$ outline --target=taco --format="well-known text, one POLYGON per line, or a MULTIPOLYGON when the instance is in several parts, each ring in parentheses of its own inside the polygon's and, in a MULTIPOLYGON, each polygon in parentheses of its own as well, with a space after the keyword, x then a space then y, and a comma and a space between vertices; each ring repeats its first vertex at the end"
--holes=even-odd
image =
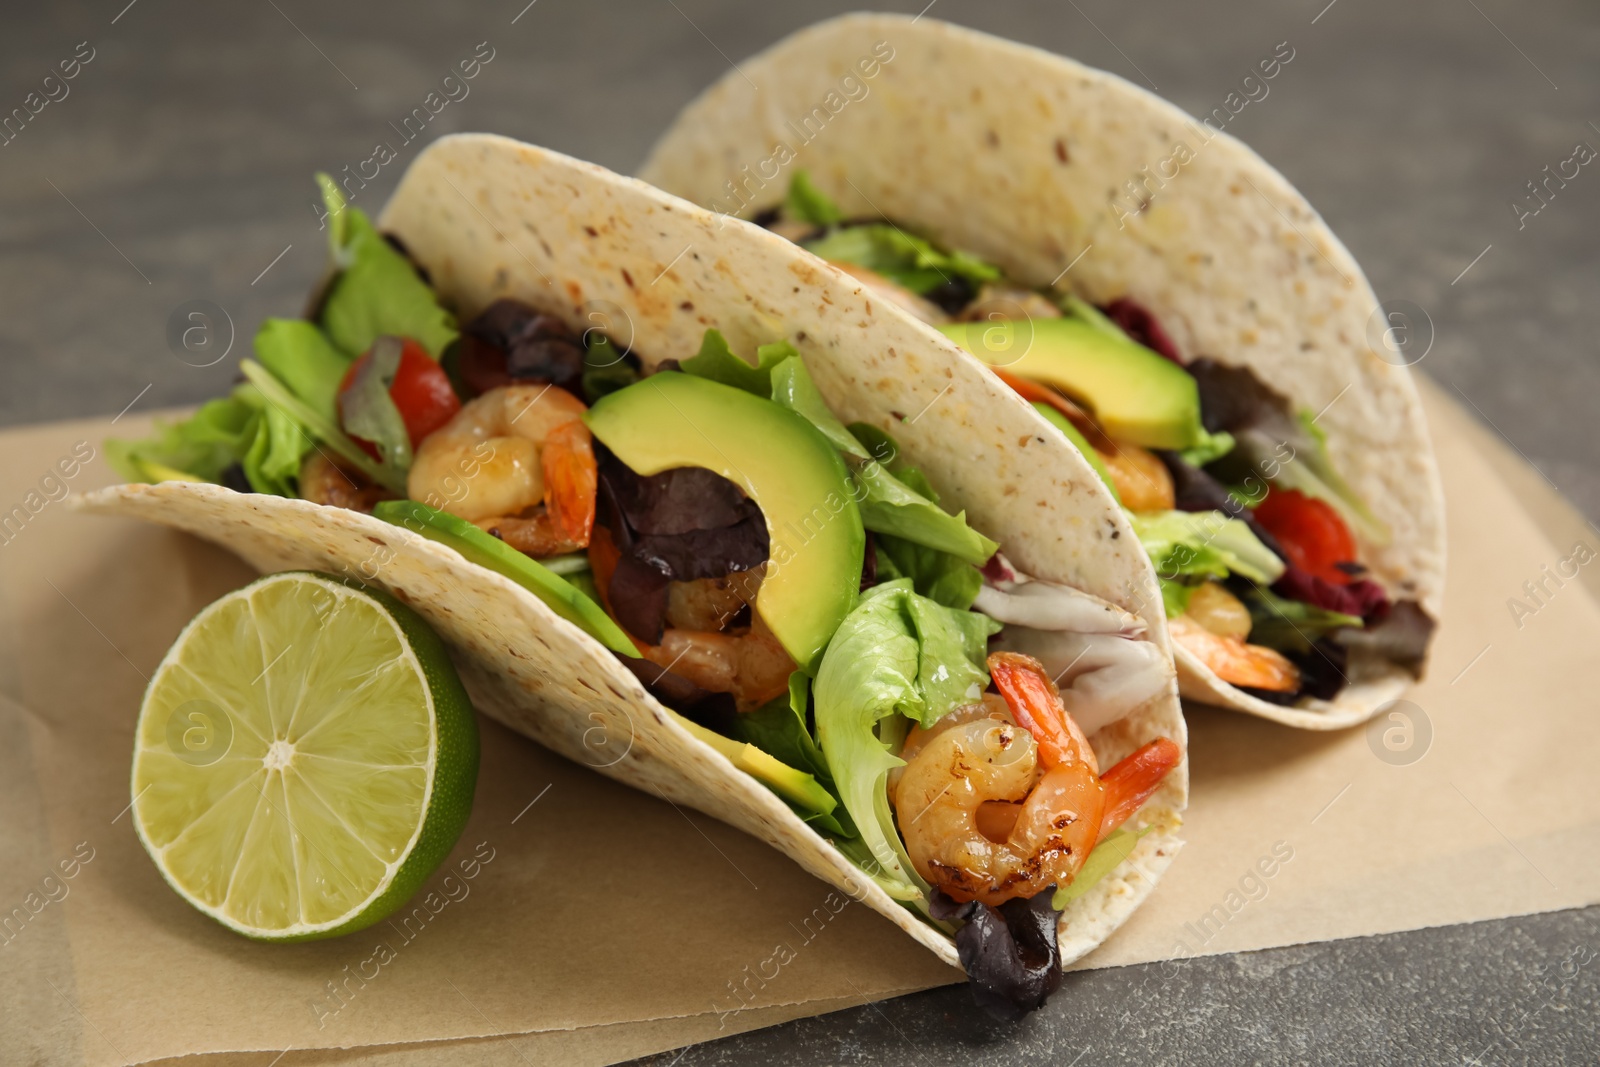
POLYGON ((478 708, 571 759, 746 830, 871 906, 972 978, 975 995, 1001 1014, 1033 1009, 1060 982, 1060 968, 1100 943, 1134 909, 1175 854, 1187 786, 1185 735, 1154 581, 1125 519, 1084 459, 984 370, 793 244, 588 164, 499 137, 466 134, 438 140, 411 165, 375 227, 323 177, 334 268, 305 320, 268 320, 236 390, 143 442, 117 442, 107 452, 135 483, 89 494, 82 507, 171 525, 225 545, 262 571, 309 567, 378 585, 419 612, 450 644, 478 708))
MULTIPOLYGON (((1444 560, 1442 493, 1422 411, 1406 366, 1425 344, 1401 345, 1355 261, 1285 178, 1224 131, 1232 105, 1197 121, 1138 86, 1058 56, 925 18, 853 14, 806 28, 745 63, 693 101, 656 145, 640 176, 673 194, 767 225, 858 278, 861 289, 980 357, 1085 455, 1117 495, 1159 575, 1183 696, 1305 728, 1332 730, 1366 720, 1422 673, 1441 602, 1444 560)), ((1294 57, 1284 44, 1252 74, 1253 96, 1294 57)))

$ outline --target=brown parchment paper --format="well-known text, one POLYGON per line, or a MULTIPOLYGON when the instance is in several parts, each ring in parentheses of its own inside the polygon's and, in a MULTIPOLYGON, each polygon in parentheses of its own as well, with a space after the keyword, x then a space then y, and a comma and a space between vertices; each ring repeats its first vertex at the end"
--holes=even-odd
MULTIPOLYGON (((252 576, 226 552, 163 530, 69 514, 52 495, 113 482, 99 443, 108 432, 139 435, 148 423, 130 416, 0 433, 0 518, 15 504, 36 509, 0 534, 0 1063, 120 1064, 179 1058, 189 1065, 276 1064, 606 1063, 958 979, 884 921, 805 875, 784 857, 713 821, 611 783, 484 721, 484 762, 472 821, 450 862, 455 897, 427 919, 309 946, 265 946, 241 940, 191 910, 166 888, 136 842, 126 814, 132 727, 145 677, 195 610, 252 576), (66 479, 75 451, 95 455, 66 479), (395 959, 371 964, 380 939, 395 959), (486 855, 469 880, 459 864, 486 855)), ((1085 966, 1171 960, 1147 981, 1179 975, 1185 957, 1558 909, 1600 901, 1600 803, 1583 772, 1596 713, 1596 532, 1434 389, 1426 393, 1450 506, 1451 574, 1432 676, 1369 728, 1315 735, 1230 713, 1190 708, 1194 790, 1183 853, 1142 909, 1085 966)))

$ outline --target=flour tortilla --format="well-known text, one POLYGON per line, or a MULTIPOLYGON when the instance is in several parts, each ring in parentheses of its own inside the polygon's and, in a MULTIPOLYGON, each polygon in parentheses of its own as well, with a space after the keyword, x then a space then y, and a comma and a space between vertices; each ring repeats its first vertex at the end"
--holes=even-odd
MULTIPOLYGON (((742 62, 688 106, 654 148, 640 177, 699 204, 746 216, 779 203, 792 174, 800 168, 851 217, 884 217, 945 245, 979 255, 1025 285, 1069 289, 1098 304, 1127 295, 1152 311, 1183 353, 1246 367, 1298 406, 1320 413, 1333 463, 1392 533, 1388 546, 1364 545, 1364 559, 1385 584, 1440 618, 1445 552, 1442 491, 1422 409, 1407 368, 1388 363, 1377 351, 1386 322, 1360 267, 1302 196, 1247 146, 1120 77, 1029 47, 929 19, 858 13, 819 23, 742 62)), ((1352 682, 1333 700, 1283 708, 1235 689, 1178 646, 1176 657, 1182 695, 1305 729, 1337 729, 1364 721, 1407 688, 1412 677, 1392 665, 1352 662, 1352 682)))
MULTIPOLYGON (((906 455, 1026 572, 1072 585, 1134 611, 1160 600, 1131 531, 1083 459, 1061 438, 1036 427, 1030 409, 983 370, 863 295, 854 280, 760 228, 715 215, 598 167, 500 137, 461 134, 436 141, 409 168, 378 224, 401 239, 448 303, 467 319, 501 296, 520 299, 575 324, 595 325, 651 362, 694 355, 707 326, 719 327, 737 352, 784 338, 795 344, 835 413, 892 430, 906 455)), ((788 854, 808 871, 873 907, 952 965, 959 965, 952 940, 897 904, 763 786, 678 725, 607 650, 514 583, 419 535, 356 512, 200 483, 113 486, 76 500, 85 511, 135 517, 182 529, 227 547, 261 571, 306 568, 368 577, 422 614, 451 646, 474 702, 485 713, 567 757, 623 782, 728 822, 788 854)), ((1187 762, 1174 771, 1137 818, 1154 828, 1114 873, 1067 908, 1059 929, 1064 962, 1074 961, 1103 941, 1138 906, 1175 854, 1187 787, 1187 762)), ((1158 695, 1092 739, 1103 766, 1160 735, 1187 742, 1174 681, 1158 695)), ((1148 638, 1166 650, 1164 619, 1147 613, 1148 638)))

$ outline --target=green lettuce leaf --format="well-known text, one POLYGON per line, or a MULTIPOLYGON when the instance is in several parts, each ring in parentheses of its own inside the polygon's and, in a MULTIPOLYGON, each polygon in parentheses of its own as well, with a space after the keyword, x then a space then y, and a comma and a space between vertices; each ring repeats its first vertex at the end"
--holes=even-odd
POLYGON ((964 511, 953 516, 907 485, 876 460, 849 462, 857 491, 863 525, 870 531, 899 537, 954 556, 978 567, 990 558, 998 548, 998 543, 973 530, 967 523, 964 511))
POLYGON ((917 593, 946 607, 964 611, 970 608, 982 585, 982 574, 977 568, 955 556, 888 534, 879 533, 873 538, 877 548, 877 572, 880 582, 903 578, 910 578, 917 593))
POLYGON ((1168 619, 1175 618, 1186 611, 1195 586, 1175 578, 1169 578, 1158 574, 1158 581, 1162 596, 1165 615, 1168 619))
MULTIPOLYGON (((857 422, 849 425, 848 430, 867 450, 871 457, 884 465, 892 472, 898 475, 905 469, 905 462, 900 459, 898 444, 890 434, 874 425, 864 422, 857 422)), ((936 502, 937 498, 930 494, 924 494, 936 502)))
POLYGON ((871 459, 867 449, 833 413, 811 378, 802 358, 797 354, 783 360, 771 369, 771 400, 800 414, 813 424, 840 452, 859 459, 871 459))
MULTIPOLYGON (((901 465, 898 475, 873 456, 880 452, 898 457, 898 447, 888 434, 862 423, 847 429, 830 410, 797 353, 773 365, 768 372, 772 400, 806 417, 845 455, 865 528, 872 531, 897 536, 979 566, 995 553, 998 544, 970 529, 963 514, 951 515, 937 505, 937 497, 919 471, 901 465), (856 431, 867 433, 871 446, 863 444, 856 431)), ((740 374, 752 371, 742 360, 740 374)))
POLYGON ((1059 296, 1056 301, 1057 305, 1067 317, 1077 319, 1105 333, 1124 341, 1132 341, 1128 335, 1117 323, 1091 304, 1075 294, 1066 293, 1059 296))
POLYGON ((988 685, 982 657, 984 639, 999 625, 981 615, 948 609, 916 595, 908 578, 870 588, 836 631, 823 657, 814 689, 817 738, 843 802, 872 858, 865 868, 891 896, 907 901, 920 898, 926 887, 914 871, 899 836, 886 792, 887 773, 904 762, 891 753, 910 719, 928 725, 988 685))
POLYGON ((757 365, 752 365, 732 352, 719 330, 707 329, 700 350, 695 356, 680 363, 681 371, 747 391, 765 398, 771 398, 773 393, 772 370, 785 360, 799 354, 786 340, 757 347, 757 365))
POLYGON ((108 462, 121 477, 134 482, 152 482, 171 479, 217 482, 228 467, 241 460, 255 439, 259 410, 236 395, 207 402, 191 418, 178 422, 157 421, 155 434, 143 440, 110 439, 106 443, 108 462))
POLYGON ((319 321, 332 343, 352 358, 364 354, 378 336, 390 335, 417 340, 436 360, 459 334, 454 316, 439 303, 436 295, 403 255, 383 239, 362 211, 348 206, 336 183, 326 174, 316 175, 332 223, 330 237, 335 265, 339 269, 320 312, 319 321))
POLYGON ((1182 576, 1223 578, 1235 573, 1261 584, 1275 582, 1285 569, 1284 563, 1256 537, 1244 521, 1230 518, 1218 511, 1188 512, 1170 511, 1128 512, 1130 522, 1161 578, 1172 579, 1182 576))
POLYGON ((255 492, 288 497, 297 495, 299 469, 304 456, 314 445, 297 422, 276 406, 269 404, 255 387, 247 384, 239 386, 235 394, 259 409, 260 417, 254 438, 241 461, 247 479, 255 492))
POLYGON ((857 422, 849 425, 848 429, 876 460, 883 464, 896 478, 919 495, 936 504, 941 502, 940 497, 924 474, 916 468, 908 465, 901 457, 898 444, 890 434, 869 423, 857 422))
POLYGON ((787 217, 819 227, 827 227, 835 225, 843 220, 843 213, 832 200, 813 185, 806 170, 796 172, 789 185, 784 203, 784 212, 787 217))
POLYGON ((963 252, 942 252, 924 238, 912 236, 890 224, 863 224, 834 230, 802 245, 823 259, 855 264, 873 271, 918 294, 924 294, 956 277, 961 277, 978 284, 999 279, 1002 275, 997 268, 963 252))
POLYGON ((242 360, 239 368, 248 381, 257 388, 269 407, 275 408, 304 431, 305 435, 318 441, 379 484, 404 494, 406 483, 405 472, 390 465, 376 462, 342 431, 336 422, 324 419, 262 366, 252 360, 242 360))
POLYGON ((1208 434, 1198 445, 1181 451, 1177 454, 1187 463, 1195 467, 1202 467, 1229 454, 1235 447, 1236 441, 1232 434, 1224 431, 1214 434, 1208 434))
POLYGON ((980 700, 990 677, 985 667, 988 638, 1001 629, 1001 624, 983 614, 967 610, 952 610, 924 596, 906 595, 905 604, 920 644, 919 668, 917 680, 925 709, 921 722, 928 726, 954 708, 980 700))
MULTIPOLYGON (((735 738, 756 746, 789 766, 808 772, 831 794, 838 798, 838 793, 821 750, 806 726, 806 711, 809 699, 809 677, 801 670, 790 675, 789 692, 752 711, 737 715, 733 732, 735 738)), ((806 819, 825 832, 842 836, 858 836, 847 810, 841 806, 826 814, 795 809, 806 819)))
POLYGON ((1365 622, 1359 617, 1340 613, 1309 604, 1280 597, 1259 586, 1248 593, 1245 600, 1253 621, 1248 641, 1284 652, 1306 652, 1311 644, 1334 630, 1345 627, 1363 628, 1365 622))
POLYGON ((624 356, 608 338, 596 331, 588 333, 581 383, 586 402, 592 405, 602 397, 636 382, 639 377, 637 371, 625 361, 624 356))
POLYGON ((352 362, 351 358, 334 346, 317 326, 309 321, 269 318, 262 324, 253 341, 257 360, 311 408, 326 419, 333 420, 337 415, 337 394, 342 379, 352 362))
POLYGON ((182 480, 219 482, 227 468, 239 463, 254 492, 294 497, 300 464, 313 443, 292 418, 270 405, 255 387, 242 383, 229 397, 210 401, 183 422, 160 424, 155 435, 142 441, 110 440, 105 443, 109 460, 118 474, 132 481, 147 482, 182 480))

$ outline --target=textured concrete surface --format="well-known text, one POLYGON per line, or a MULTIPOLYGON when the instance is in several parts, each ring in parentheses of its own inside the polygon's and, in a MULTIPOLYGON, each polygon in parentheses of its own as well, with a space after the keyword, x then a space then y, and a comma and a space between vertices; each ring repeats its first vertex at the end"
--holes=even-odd
MULTIPOLYGON (((846 4, 738 4, 724 0, 535 0, 318 4, 291 0, 215 5, 177 0, 96 1, 7 6, 0 35, 0 115, 21 106, 50 70, 76 54, 93 56, 0 154, 0 426, 197 401, 224 390, 259 318, 296 312, 323 262, 309 175, 364 161, 447 72, 486 41, 494 58, 363 193, 362 207, 379 205, 423 139, 467 128, 500 131, 629 171, 677 108, 740 57, 846 4), (223 307, 237 335, 230 356, 200 369, 173 356, 165 334, 173 309, 198 298, 223 307)), ((1384 298, 1411 300, 1431 323, 1433 345, 1421 366, 1487 421, 1592 518, 1600 518, 1600 438, 1593 433, 1600 379, 1593 338, 1600 336, 1600 169, 1593 163, 1534 201, 1526 185, 1570 158, 1579 141, 1600 149, 1600 13, 1580 0, 1520 6, 1505 0, 1250 0, 1225 4, 937 0, 928 13, 1062 51, 1150 86, 1195 113, 1218 107, 1254 62, 1287 40, 1296 58, 1229 126, 1290 176, 1348 243, 1384 298)), ((1594 1063, 1600 1056, 1595 1024, 1598 916, 1594 910, 1072 977, 1056 1004, 1015 1031, 975 1019, 960 989, 938 991, 659 1057, 659 1064, 790 1063, 1594 1063)))

